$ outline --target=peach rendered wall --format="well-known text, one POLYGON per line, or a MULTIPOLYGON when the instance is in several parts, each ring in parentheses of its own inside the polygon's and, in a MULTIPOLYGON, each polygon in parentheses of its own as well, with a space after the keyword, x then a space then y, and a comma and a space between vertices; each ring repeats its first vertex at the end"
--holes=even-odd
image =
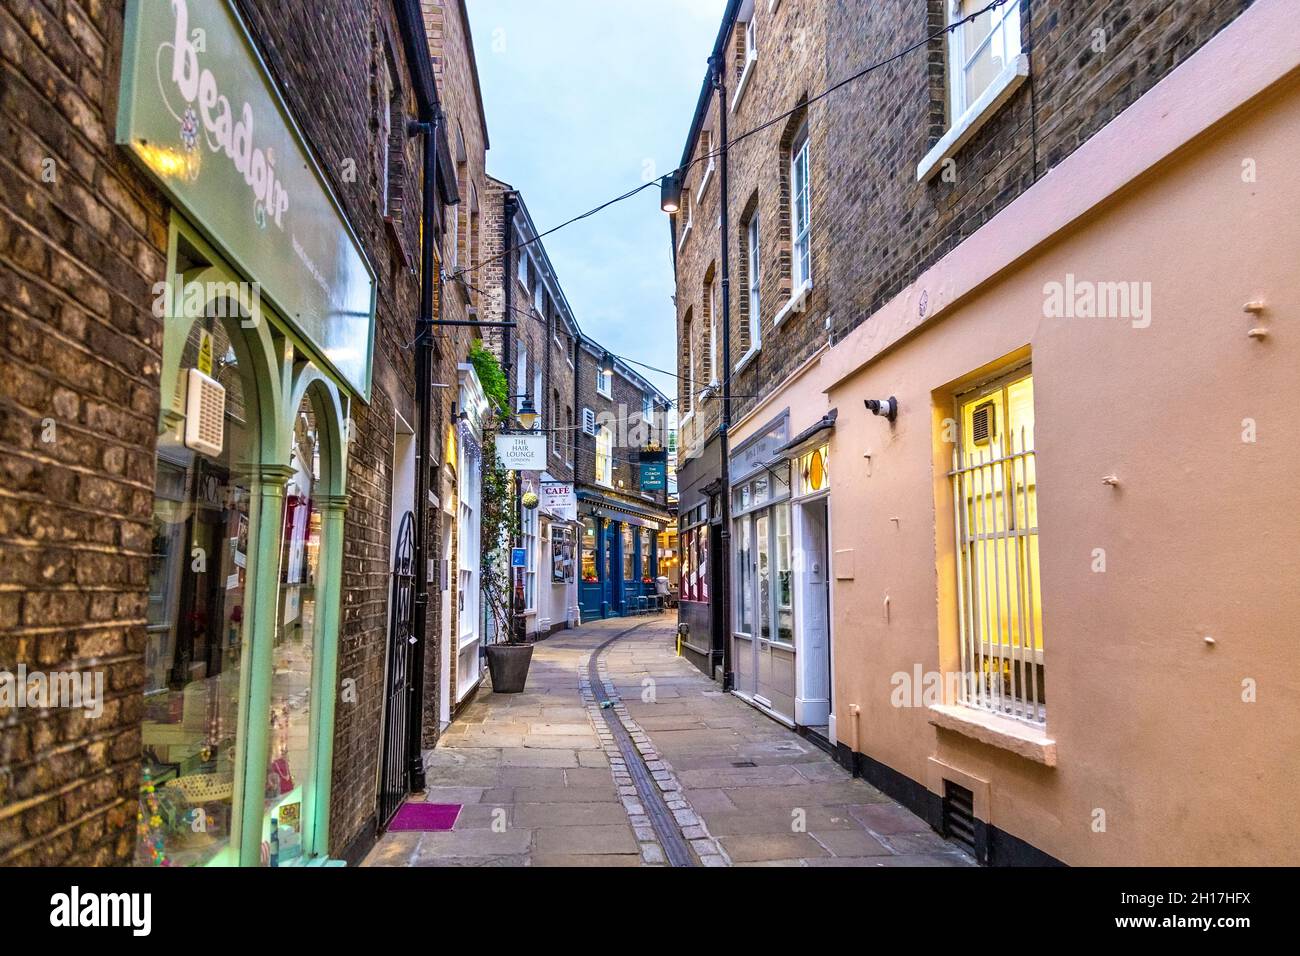
MULTIPOLYGON (((858 750, 935 789, 934 758, 988 785, 981 813, 996 826, 1071 864, 1300 864, 1294 782, 1300 775, 1300 260, 1300 86, 1294 72, 987 284, 946 306, 941 319, 901 337, 873 359, 864 345, 874 318, 825 358, 831 403, 840 413, 832 444, 832 531, 839 573, 852 565, 853 578, 834 585, 835 700, 840 742, 852 743, 849 704, 861 706, 858 750), (922 669, 957 668, 951 504, 944 475, 952 448, 940 439, 955 382, 1028 348, 1035 380, 1048 734, 1057 744, 1057 766, 1049 768, 930 724, 927 709, 891 706, 891 674, 922 669), (1081 280, 1150 282, 1152 313, 1145 329, 1124 318, 1044 318, 1044 283, 1064 281, 1068 273, 1081 280), (902 407, 895 426, 864 411, 862 399, 894 395, 902 407), (1243 303, 1261 298, 1268 306, 1258 318, 1243 312, 1243 303), (1094 572, 1095 549, 1104 549, 1106 571, 1094 572), (1255 681, 1256 701, 1242 700, 1246 681, 1255 681), (1094 831, 1097 809, 1105 812, 1105 832, 1094 831), (1271 333, 1260 341, 1246 334, 1259 325, 1271 333), (856 463, 871 453, 870 474, 856 463)), ((1002 215, 1033 216, 1033 191, 1002 215)))

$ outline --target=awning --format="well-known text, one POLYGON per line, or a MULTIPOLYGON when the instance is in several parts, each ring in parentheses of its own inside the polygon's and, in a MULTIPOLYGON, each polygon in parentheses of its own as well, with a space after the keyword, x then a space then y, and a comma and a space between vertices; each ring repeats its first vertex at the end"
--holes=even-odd
POLYGON ((579 514, 591 514, 640 527, 646 527, 657 531, 666 525, 669 519, 666 515, 639 508, 633 504, 615 500, 591 493, 578 490, 579 514))
POLYGON ((782 458, 796 458, 821 445, 827 440, 829 432, 834 429, 838 411, 835 407, 813 425, 800 433, 779 449, 782 458))

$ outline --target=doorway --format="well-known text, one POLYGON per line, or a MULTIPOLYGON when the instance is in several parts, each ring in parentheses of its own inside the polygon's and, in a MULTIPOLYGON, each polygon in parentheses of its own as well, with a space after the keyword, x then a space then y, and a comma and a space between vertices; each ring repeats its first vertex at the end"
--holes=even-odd
POLYGON ((829 597, 828 498, 823 497, 799 502, 796 507, 797 558, 798 658, 798 682, 795 706, 795 722, 827 736, 829 729, 831 682, 829 597))

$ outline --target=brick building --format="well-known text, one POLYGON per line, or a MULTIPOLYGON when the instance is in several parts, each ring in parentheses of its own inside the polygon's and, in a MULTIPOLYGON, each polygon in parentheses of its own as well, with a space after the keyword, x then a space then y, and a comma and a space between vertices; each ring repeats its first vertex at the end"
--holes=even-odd
MULTIPOLYGON (((0 861, 7 863, 260 863, 275 824, 281 862, 359 857, 373 840, 384 795, 375 785, 388 751, 398 801, 411 782, 386 651, 393 631, 412 622, 394 612, 394 579, 410 568, 400 520, 413 506, 418 389, 415 337, 420 310, 424 139, 407 122, 440 117, 425 26, 439 17, 411 0, 312 9, 222 2, 160 5, 67 5, 61 20, 39 5, 6 3, 0 11, 3 143, 0 254, 5 336, 0 343, 0 539, 6 558, 0 588, 0 672, 88 685, 89 708, 46 694, 0 708, 0 861)), ((462 5, 440 87, 470 127, 457 151, 481 171, 486 138, 467 78, 462 5)), ((460 209, 466 210, 444 125, 434 150, 444 224, 428 224, 436 265, 453 256, 447 236, 460 209)), ((438 337, 431 377, 451 386, 464 377, 469 331, 438 337)), ((427 446, 436 465, 453 432, 455 389, 434 389, 427 446)), ((432 600, 421 636, 432 679, 448 601, 432 600)), ((437 697, 431 692, 423 739, 437 736, 437 697)), ((431 485, 455 501, 458 487, 431 485)), ((430 563, 444 552, 431 538, 430 563)))
MULTIPOLYGON (((1297 51, 1282 3, 1093 4, 1001 2, 840 4, 731 2, 716 43, 727 83, 732 423, 728 461, 713 451, 719 413, 709 383, 727 374, 704 330, 720 328, 708 277, 721 248, 715 183, 705 160, 720 98, 707 80, 683 156, 685 187, 673 225, 681 342, 683 615, 698 662, 755 706, 801 730, 987 862, 1202 863, 1225 857, 1178 841, 1179 828, 1230 829, 1235 862, 1279 862, 1294 854, 1294 836, 1279 831, 1269 792, 1288 771, 1255 746, 1238 753, 1231 742, 1266 737, 1267 714, 1226 699, 1197 701, 1199 737, 1182 724, 1184 697, 1164 666, 1192 634, 1244 625, 1238 659, 1183 661, 1204 681, 1238 685, 1238 669, 1275 670, 1295 601, 1268 580, 1220 582, 1191 609, 1178 597, 1198 574, 1192 554, 1241 553, 1220 509, 1238 488, 1284 485, 1295 447, 1253 457, 1255 412, 1281 425, 1290 419, 1270 396, 1288 374, 1282 354, 1257 347, 1297 292, 1276 250, 1291 226, 1272 211, 1295 205, 1294 182, 1258 176, 1264 157, 1294 148, 1297 51), (1186 500, 1183 455, 1150 442, 1208 380, 1225 389, 1228 407, 1211 416, 1208 461, 1224 494, 1212 505, 1186 500), (1252 786, 1251 811, 1195 769, 1214 761, 1219 779, 1244 779, 1252 760, 1272 767, 1252 786), (728 487, 731 593, 718 600, 721 492, 728 487), (1127 568, 1160 566, 1159 579, 1103 572, 1119 551, 1127 568), (1250 622, 1220 620, 1241 594, 1249 591, 1250 622), (800 112, 798 100, 854 78, 800 112), (1179 500, 1176 535, 1161 502, 1179 500), (1122 717, 1141 698, 1141 728, 1122 717)), ((1250 509, 1231 508, 1230 527, 1261 540, 1272 537, 1250 509)), ((1294 563, 1274 548, 1265 563, 1294 563)))

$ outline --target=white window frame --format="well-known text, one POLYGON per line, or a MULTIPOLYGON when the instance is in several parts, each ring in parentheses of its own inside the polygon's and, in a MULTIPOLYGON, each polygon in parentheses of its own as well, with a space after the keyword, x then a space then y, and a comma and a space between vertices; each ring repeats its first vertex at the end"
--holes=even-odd
POLYGON ((539 553, 538 542, 538 510, 534 509, 523 509, 523 519, 521 523, 521 536, 526 555, 524 571, 524 593, 525 613, 536 613, 537 593, 536 583, 537 573, 537 561, 539 553))
POLYGON ((735 112, 739 105, 750 83, 758 55, 755 19, 752 13, 750 19, 743 22, 743 27, 745 43, 745 62, 730 105, 731 112, 735 112))
POLYGON ((747 238, 748 282, 748 310, 747 321, 749 325, 750 337, 749 349, 735 364, 734 371, 739 371, 745 367, 761 349, 761 236, 759 214, 756 210, 746 225, 747 238))
POLYGON ((595 471, 595 479, 598 484, 608 488, 613 488, 612 467, 613 437, 608 425, 598 423, 596 432, 595 471))
POLYGON ((717 345, 717 305, 718 301, 717 294, 717 279, 710 283, 708 292, 709 298, 709 328, 710 386, 716 386, 719 382, 718 376, 717 345))
POLYGON ((597 365, 596 375, 597 373, 597 392, 602 396, 608 398, 612 398, 612 388, 613 372, 605 370, 597 365))
POLYGON ((693 217, 694 207, 688 191, 684 191, 681 196, 682 210, 686 220, 678 240, 677 248, 680 251, 685 244, 693 228, 693 217))
POLYGON ((712 135, 712 130, 707 128, 701 131, 701 137, 702 141, 700 146, 702 154, 708 156, 708 161, 696 194, 697 203, 702 200, 707 187, 715 171, 716 165, 716 158, 713 154, 712 135))
POLYGON ((392 115, 396 85, 390 60, 385 50, 384 65, 380 82, 380 137, 382 161, 380 172, 381 180, 380 184, 381 214, 386 217, 390 215, 391 205, 392 115))
POLYGON ((792 242, 792 275, 796 292, 812 284, 811 255, 811 200, 810 135, 806 122, 794 140, 790 170, 792 242), (803 207, 803 222, 800 228, 799 210, 801 199, 803 207), (802 167, 802 188, 798 187, 800 167, 802 167))
MULTIPOLYGON (((966 97, 965 84, 965 69, 971 57, 967 56, 961 28, 948 31, 947 97, 950 122, 949 129, 917 166, 917 180, 923 181, 929 178, 971 138, 1023 84, 1029 75, 1029 60, 1022 47, 1021 32, 1020 0, 1009 1, 990 12, 995 18, 995 25, 985 43, 992 43, 994 36, 999 34, 1004 46, 1004 66, 1002 71, 968 107, 961 109, 966 97), (1008 32, 1003 27, 1014 14, 1014 29, 1008 32)), ((961 0, 949 0, 947 7, 947 22, 950 26, 962 20, 961 0)))

